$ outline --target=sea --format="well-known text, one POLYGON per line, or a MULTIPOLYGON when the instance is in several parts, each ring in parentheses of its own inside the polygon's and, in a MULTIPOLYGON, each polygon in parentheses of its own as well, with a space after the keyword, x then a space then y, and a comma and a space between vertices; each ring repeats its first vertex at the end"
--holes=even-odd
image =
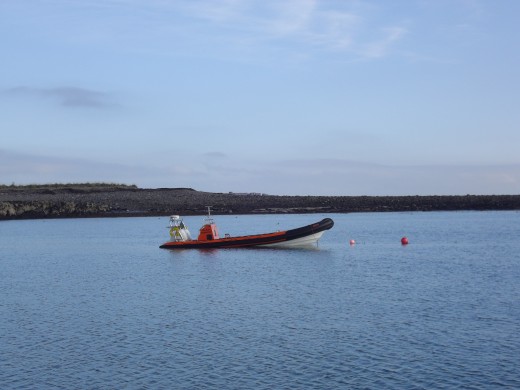
MULTIPOLYGON (((270 232, 303 226, 330 216, 335 223, 314 249, 232 249, 172 251, 158 248, 168 237, 168 217, 26 220, 0 221, 0 389, 520 389, 520 211, 464 212, 437 212, 214 216, 221 234, 239 235, 270 232), (410 244, 400 245, 404 235, 410 244)), ((193 216, 184 219, 194 236, 202 224, 203 217, 193 216)))

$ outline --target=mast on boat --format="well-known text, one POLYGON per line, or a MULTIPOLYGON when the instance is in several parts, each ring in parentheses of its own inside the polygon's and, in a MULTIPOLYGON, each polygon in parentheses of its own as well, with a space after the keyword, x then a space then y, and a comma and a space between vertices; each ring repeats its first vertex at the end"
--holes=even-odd
POLYGON ((199 232, 198 241, 207 241, 219 239, 219 235, 217 227, 211 215, 211 206, 206 206, 208 211, 208 215, 204 218, 204 224, 199 232))
POLYGON ((213 206, 206 206, 207 210, 207 214, 208 213, 204 220, 206 224, 214 224, 214 221, 212 217, 211 216, 211 207, 213 206))

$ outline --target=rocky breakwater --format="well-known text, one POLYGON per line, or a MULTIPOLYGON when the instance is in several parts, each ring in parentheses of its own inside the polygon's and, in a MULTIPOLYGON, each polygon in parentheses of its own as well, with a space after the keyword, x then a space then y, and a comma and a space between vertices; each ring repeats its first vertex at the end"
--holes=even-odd
POLYGON ((69 217, 153 216, 161 216, 173 214, 190 215, 202 215, 206 213, 206 206, 212 206, 213 214, 320 213, 335 213, 385 211, 430 211, 453 210, 520 210, 520 195, 477 195, 455 196, 279 196, 251 193, 215 193, 198 191, 188 188, 141 189, 134 186, 106 184, 60 184, 58 185, 0 186, 0 219, 58 218, 69 217))
POLYGON ((107 194, 122 190, 121 186, 97 185, 43 185, 41 186, 0 186, 0 219, 48 218, 95 216, 101 215, 110 211, 112 207, 105 199, 107 194))

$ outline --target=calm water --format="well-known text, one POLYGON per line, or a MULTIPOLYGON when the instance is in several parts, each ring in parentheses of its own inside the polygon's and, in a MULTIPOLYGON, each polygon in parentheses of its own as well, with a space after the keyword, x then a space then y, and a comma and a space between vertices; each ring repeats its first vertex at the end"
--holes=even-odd
MULTIPOLYGON (((243 389, 424 388, 520 388, 520 212, 438 212, 434 213, 379 213, 330 215, 337 225, 324 235, 317 250, 244 249, 171 252, 157 248, 167 238, 167 218, 79 219, 0 222, 0 389, 190 388, 243 389), (408 235, 411 245, 400 246, 401 236, 408 235), (356 239, 356 246, 348 246, 349 239, 356 239)), ((319 220, 325 215, 285 215, 281 216, 216 216, 222 234, 248 234, 296 227, 319 220)), ((194 234, 202 222, 201 216, 184 219, 194 234)))

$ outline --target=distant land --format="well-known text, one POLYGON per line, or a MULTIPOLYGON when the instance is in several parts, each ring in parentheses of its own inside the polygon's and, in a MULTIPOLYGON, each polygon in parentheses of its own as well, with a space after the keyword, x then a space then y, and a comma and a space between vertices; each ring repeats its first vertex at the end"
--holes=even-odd
POLYGON ((10 185, 0 185, 0 220, 21 219, 88 217, 157 216, 164 216, 172 214, 189 215, 202 215, 206 213, 206 206, 212 206, 212 214, 327 213, 411 211, 510 210, 520 210, 520 195, 476 195, 454 196, 283 196, 254 193, 216 193, 200 191, 189 188, 167 188, 145 189, 132 185, 101 183, 83 183, 78 184, 10 185))

